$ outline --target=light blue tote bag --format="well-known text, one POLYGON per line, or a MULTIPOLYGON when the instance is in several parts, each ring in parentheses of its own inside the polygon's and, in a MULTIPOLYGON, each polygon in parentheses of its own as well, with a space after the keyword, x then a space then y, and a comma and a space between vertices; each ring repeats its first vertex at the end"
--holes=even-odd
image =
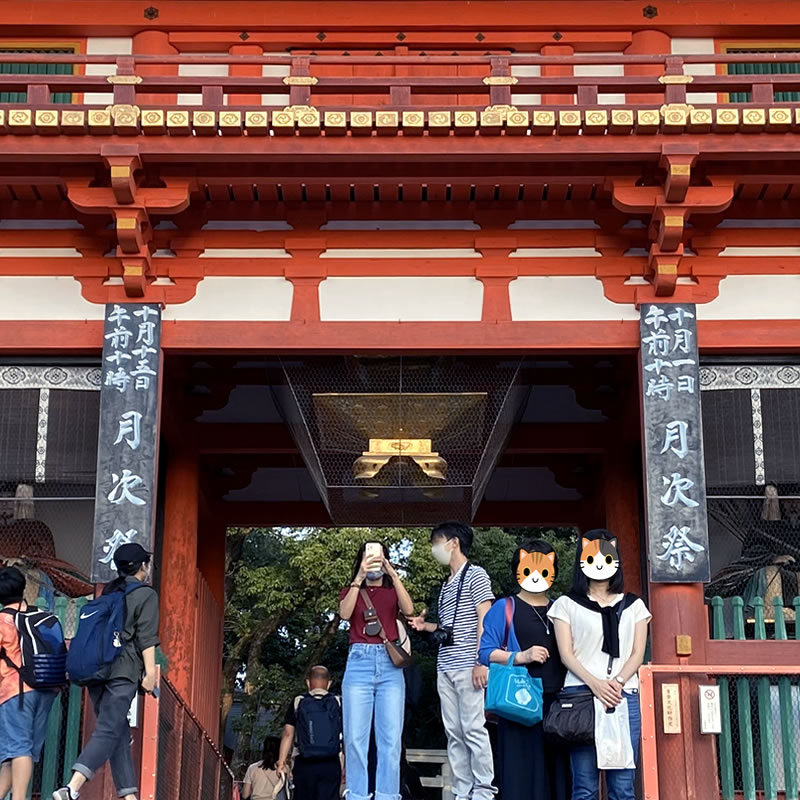
MULTIPOLYGON (((516 654, 511 652, 507 664, 495 663, 490 664, 485 710, 502 718, 530 727, 543 721, 543 690, 541 680, 530 676, 526 666, 514 666, 513 662, 516 654)), ((506 604, 506 632, 504 646, 507 641, 513 602, 507 597, 506 604)))

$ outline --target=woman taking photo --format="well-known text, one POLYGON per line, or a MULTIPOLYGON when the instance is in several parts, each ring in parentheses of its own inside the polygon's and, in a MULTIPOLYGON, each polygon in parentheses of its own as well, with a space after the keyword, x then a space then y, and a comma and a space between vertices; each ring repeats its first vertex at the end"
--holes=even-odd
MULTIPOLYGON (((627 704, 634 763, 638 760, 641 721, 638 690, 638 670, 644 658, 650 614, 642 600, 635 595, 623 593, 624 578, 617 540, 607 529, 591 530, 579 539, 571 592, 555 601, 547 614, 553 622, 561 658, 568 671, 564 691, 584 691, 587 687, 607 710, 623 703, 627 704)), ((570 754, 573 787, 571 800, 596 800, 598 796, 599 772, 594 744, 572 747, 570 754)), ((609 800, 635 800, 634 769, 605 769, 609 800)))
MULTIPOLYGON (((514 665, 526 665, 530 675, 542 681, 544 715, 564 683, 565 670, 559 657, 553 626, 547 616, 551 603, 547 594, 558 574, 558 561, 552 545, 543 540, 527 540, 514 553, 510 568, 520 587, 519 593, 511 599, 512 604, 511 623, 506 631, 506 598, 496 601, 485 617, 478 659, 487 666, 490 662, 507 664, 511 652, 515 652, 514 665)), ((568 756, 562 748, 552 747, 543 739, 542 722, 530 728, 502 718, 498 722, 498 749, 500 786, 503 800, 568 800, 570 793, 570 776, 568 756)))
POLYGON ((398 639, 397 617, 399 613, 408 616, 413 615, 413 603, 389 559, 388 549, 383 544, 367 543, 360 548, 356 557, 350 584, 340 594, 339 614, 342 619, 350 621, 350 646, 342 688, 344 740, 348 800, 369 800, 368 753, 374 712, 374 726, 377 751, 377 766, 375 782, 375 800, 400 800, 400 775, 401 741, 404 713, 405 682, 402 669, 395 667, 386 650, 384 640, 394 641, 398 639))

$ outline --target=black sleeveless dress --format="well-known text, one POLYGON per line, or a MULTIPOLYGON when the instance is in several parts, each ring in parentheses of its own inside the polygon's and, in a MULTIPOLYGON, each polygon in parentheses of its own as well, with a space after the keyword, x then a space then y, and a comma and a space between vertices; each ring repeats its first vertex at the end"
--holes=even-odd
MULTIPOLYGON (((502 800, 568 800, 571 796, 571 776, 568 749, 552 745, 544 739, 542 725, 527 727, 502 719, 498 722, 498 782, 502 800)), ((552 622, 545 617, 549 606, 533 607, 517 598, 513 620, 514 632, 522 650, 535 645, 546 647, 551 655, 546 664, 529 664, 529 674, 542 680, 544 696, 544 713, 546 714, 558 691, 562 688, 566 672, 559 657, 552 622)))

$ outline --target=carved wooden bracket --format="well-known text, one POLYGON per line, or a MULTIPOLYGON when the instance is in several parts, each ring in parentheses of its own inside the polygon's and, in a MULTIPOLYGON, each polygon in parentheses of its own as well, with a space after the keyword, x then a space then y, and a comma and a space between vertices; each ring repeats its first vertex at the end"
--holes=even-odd
POLYGON ((653 244, 650 251, 646 276, 652 283, 656 296, 660 297, 673 295, 677 286, 678 269, 684 249, 682 244, 678 245, 674 252, 662 252, 657 245, 653 244))
POLYGON ((648 237, 651 242, 647 270, 645 276, 651 283, 655 297, 673 296, 676 292, 678 271, 683 253, 683 245, 687 224, 691 216, 719 214, 729 206, 734 197, 734 184, 732 180, 721 181, 711 186, 690 186, 691 171, 697 155, 690 152, 663 152, 660 165, 666 169, 667 175, 664 186, 636 186, 630 176, 612 181, 612 201, 615 208, 628 214, 649 215, 648 237))
POLYGON ((664 153, 661 158, 660 166, 666 170, 665 195, 667 202, 684 202, 689 187, 691 178, 691 170, 697 158, 697 154, 672 154, 664 153))
POLYGON ((67 180, 67 196, 73 207, 82 214, 110 216, 113 220, 117 243, 116 254, 126 297, 144 297, 148 286, 155 278, 152 268, 152 227, 150 215, 178 214, 188 208, 193 184, 190 179, 167 179, 166 187, 142 187, 137 185, 135 172, 142 165, 137 154, 126 153, 118 155, 105 155, 105 161, 110 170, 110 186, 91 186, 86 178, 67 180))

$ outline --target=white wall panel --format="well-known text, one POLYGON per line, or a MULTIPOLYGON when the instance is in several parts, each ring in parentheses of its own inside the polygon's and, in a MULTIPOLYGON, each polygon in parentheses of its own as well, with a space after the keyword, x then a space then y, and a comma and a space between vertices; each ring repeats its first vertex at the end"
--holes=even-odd
POLYGON ((198 284, 195 297, 186 303, 175 305, 168 305, 163 314, 163 320, 254 321, 284 321, 290 319, 293 290, 291 282, 279 277, 207 277, 198 284))
POLYGON ((321 319, 329 321, 480 321, 482 312, 483 286, 477 279, 469 277, 363 277, 326 278, 320 285, 319 291, 321 319))
MULTIPOLYGON (((86 55, 130 55, 132 51, 132 37, 88 37, 86 48, 86 55)), ((107 105, 113 103, 113 93, 88 92, 84 94, 84 103, 92 105, 107 105)), ((116 73, 116 65, 94 64, 86 64, 85 69, 85 75, 99 75, 108 76, 116 73)))
POLYGON ((15 277, 2 276, 0 280, 0 320, 32 320, 36 321, 49 320, 97 320, 103 318, 103 305, 90 303, 82 298, 80 285, 73 277, 53 276, 15 277))
POLYGON ((638 320, 639 314, 632 305, 614 303, 605 297, 602 283, 592 276, 561 276, 557 277, 525 276, 513 280, 509 287, 512 317, 513 321, 555 321, 638 320))

